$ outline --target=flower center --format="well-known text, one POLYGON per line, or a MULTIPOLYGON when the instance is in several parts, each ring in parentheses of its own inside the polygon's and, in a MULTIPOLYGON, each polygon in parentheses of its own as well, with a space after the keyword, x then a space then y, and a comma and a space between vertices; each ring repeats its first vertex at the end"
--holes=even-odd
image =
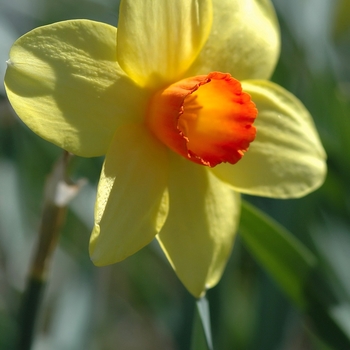
POLYGON ((213 167, 223 162, 234 164, 240 160, 249 147, 250 142, 254 140, 256 132, 256 128, 252 125, 257 115, 257 110, 249 95, 242 91, 241 84, 228 74, 213 72, 206 76, 197 76, 182 80, 158 92, 152 97, 146 119, 146 123, 158 139, 174 151, 188 159, 196 163, 213 167))

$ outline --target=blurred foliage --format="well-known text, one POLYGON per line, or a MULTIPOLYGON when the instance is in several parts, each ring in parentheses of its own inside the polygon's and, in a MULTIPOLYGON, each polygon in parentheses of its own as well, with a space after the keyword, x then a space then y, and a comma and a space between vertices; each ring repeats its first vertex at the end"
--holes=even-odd
MULTIPOLYGON (((350 338, 350 124, 350 6, 348 0, 298 0, 292 1, 274 0, 282 32, 282 56, 272 79, 299 97, 313 115, 327 153, 329 170, 326 182, 321 189, 303 199, 283 201, 258 198, 246 198, 290 231, 317 264, 317 274, 303 275, 303 266, 290 259, 288 267, 296 274, 292 286, 297 289, 300 276, 304 276, 310 289, 285 293, 290 280, 281 283, 275 271, 287 271, 275 261, 275 270, 268 267, 272 260, 261 261, 244 239, 244 221, 242 221, 242 237, 238 238, 221 283, 207 294, 210 305, 214 349, 227 350, 343 350, 349 348, 340 336, 336 342, 334 338, 341 329, 345 338, 350 338), (301 296, 307 298, 299 309, 293 301, 301 296), (337 301, 335 308, 329 308, 329 295, 337 301), (314 307, 308 309, 305 305, 312 302, 314 307), (329 328, 333 319, 336 329, 329 328)), ((88 241, 92 225, 95 191, 102 162, 101 158, 89 159, 75 158, 70 169, 72 179, 84 177, 90 181, 70 206, 58 249, 55 253, 37 328, 34 350, 121 349, 125 350, 140 349, 190 349, 193 321, 196 317, 195 302, 177 279, 160 250, 156 242, 119 264, 102 268, 95 268, 88 258, 88 241)), ((11 109, 1 85, 0 95, 0 349, 12 349, 17 333, 16 319, 21 295, 24 289, 40 219, 44 182, 61 150, 37 137, 20 122, 11 109)), ((56 21, 73 18, 88 18, 116 25, 118 16, 118 0, 10 0, 0 0, 0 75, 2 80, 5 70, 8 51, 14 40, 32 28, 56 21)))

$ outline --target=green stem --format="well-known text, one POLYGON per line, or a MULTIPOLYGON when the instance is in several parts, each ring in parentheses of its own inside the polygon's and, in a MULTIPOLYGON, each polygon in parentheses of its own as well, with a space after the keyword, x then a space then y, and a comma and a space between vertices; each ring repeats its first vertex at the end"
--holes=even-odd
POLYGON ((37 245, 33 260, 30 269, 26 289, 23 296, 19 314, 19 327, 18 350, 31 350, 33 340, 42 297, 46 283, 48 267, 54 250, 57 245, 60 230, 64 221, 67 204, 79 190, 80 186, 69 183, 66 178, 66 171, 70 156, 66 151, 63 156, 56 164, 46 183, 44 194, 45 196, 44 207, 37 245))
POLYGON ((32 344, 34 331, 39 308, 44 287, 45 287, 45 282, 34 278, 29 278, 27 286, 25 292, 23 296, 21 308, 19 318, 20 316, 19 331, 20 335, 18 341, 18 350, 30 350, 32 344))

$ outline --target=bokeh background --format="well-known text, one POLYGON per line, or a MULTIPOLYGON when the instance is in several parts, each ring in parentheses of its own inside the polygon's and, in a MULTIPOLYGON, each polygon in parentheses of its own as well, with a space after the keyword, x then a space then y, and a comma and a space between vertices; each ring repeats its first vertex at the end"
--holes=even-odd
MULTIPOLYGON (((93 206, 102 159, 73 158, 70 169, 72 179, 87 178, 88 183, 70 205, 58 247, 54 254, 36 331, 33 350, 83 350, 190 349, 192 326, 195 308, 194 301, 175 276, 155 242, 121 263, 103 268, 95 268, 88 257, 88 242, 93 220, 93 206)), ((281 58, 272 79, 296 95, 307 107, 313 116, 328 156, 328 177, 322 188, 303 199, 282 201, 251 197, 247 199, 287 228, 317 256, 321 273, 328 286, 342 301, 337 311, 342 321, 344 333, 350 338, 350 2, 346 0, 273 0, 281 26, 282 40, 281 58)), ((44 182, 62 151, 33 134, 15 115, 6 98, 4 87, 0 83, 0 350, 12 349, 17 335, 16 318, 36 240, 42 210, 44 182)), ((315 331, 312 318, 296 308, 271 277, 249 252, 239 236, 221 283, 207 294, 210 305, 214 347, 221 350, 348 350, 348 345, 326 343, 320 332, 315 331)), ((87 18, 117 25, 119 0, 0 0, 0 80, 3 81, 10 45, 21 35, 38 26, 66 19, 87 18)))

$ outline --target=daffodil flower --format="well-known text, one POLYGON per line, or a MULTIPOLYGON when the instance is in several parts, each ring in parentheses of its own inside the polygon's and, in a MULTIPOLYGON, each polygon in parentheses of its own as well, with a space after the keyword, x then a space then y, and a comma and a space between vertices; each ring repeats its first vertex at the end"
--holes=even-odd
POLYGON ((106 155, 98 187, 95 211, 95 222, 90 243, 91 260, 99 266, 115 263, 135 253, 156 237, 179 278, 194 296, 199 297, 219 281, 233 246, 240 215, 240 193, 277 198, 301 197, 322 185, 326 171, 325 155, 311 117, 299 100, 282 88, 267 80, 273 71, 279 52, 279 31, 274 10, 269 0, 121 0, 118 28, 89 20, 73 20, 56 23, 35 29, 17 40, 11 49, 5 81, 8 98, 20 118, 39 136, 79 156, 90 157, 106 155))

